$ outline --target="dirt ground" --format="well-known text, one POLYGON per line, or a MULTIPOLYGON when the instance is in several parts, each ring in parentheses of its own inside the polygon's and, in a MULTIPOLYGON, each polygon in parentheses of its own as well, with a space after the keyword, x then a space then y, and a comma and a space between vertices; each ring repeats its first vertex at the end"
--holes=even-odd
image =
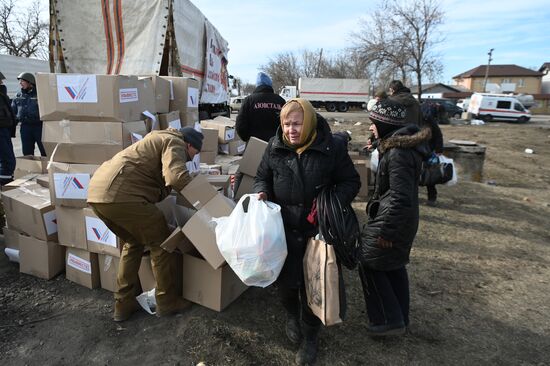
MULTIPOLYGON (((445 139, 472 140, 487 146, 483 183, 460 182, 456 185, 439 187, 438 206, 426 207, 426 191, 420 189, 421 221, 408 268, 411 282, 411 326, 408 334, 400 338, 380 341, 369 338, 365 332, 367 320, 360 282, 356 272, 345 270, 348 302, 348 317, 344 324, 322 329, 318 365, 550 365, 550 117, 539 118, 526 124, 495 123, 479 126, 459 124, 442 126, 445 139), (532 148, 535 154, 525 154, 525 148, 532 148)), ((69 282, 61 275, 50 281, 41 280, 18 272, 18 266, 0 254, 0 365, 196 365, 201 362, 206 365, 292 365, 297 348, 288 342, 284 334, 284 313, 276 298, 274 289, 251 288, 221 314, 196 305, 185 313, 174 317, 159 319, 142 312, 123 324, 112 322, 112 294, 104 290, 89 290, 69 282)), ((367 121, 365 113, 326 114, 333 128, 353 131, 353 147, 362 146, 367 121)), ((365 220, 363 201, 354 204, 361 221, 365 220)))

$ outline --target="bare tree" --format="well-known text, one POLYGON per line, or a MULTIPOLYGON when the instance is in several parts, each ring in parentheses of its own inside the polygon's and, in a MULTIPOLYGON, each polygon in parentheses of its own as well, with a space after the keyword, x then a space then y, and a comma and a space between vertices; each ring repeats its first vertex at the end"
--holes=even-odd
POLYGON ((21 8, 20 5, 13 0, 0 0, 0 51, 4 52, 11 55, 26 57, 34 56, 43 59, 47 59, 48 36, 47 32, 48 24, 40 19, 40 1, 36 0, 27 8, 21 8))
POLYGON ((272 78, 274 91, 278 91, 282 86, 289 85, 297 85, 298 79, 300 76, 300 70, 297 57, 291 52, 287 52, 276 56, 274 60, 270 59, 267 65, 261 67, 261 70, 269 74, 272 78))
POLYGON ((363 21, 361 31, 354 34, 358 40, 356 44, 356 49, 365 59, 369 64, 374 63, 382 70, 387 70, 392 67, 400 72, 402 81, 406 84, 409 73, 414 75, 418 86, 418 96, 421 97, 423 76, 433 79, 442 72, 442 65, 434 51, 434 46, 444 40, 437 32, 438 27, 443 23, 444 14, 440 7, 438 0, 414 0, 410 1, 388 0, 383 0, 377 8, 370 19, 363 21))

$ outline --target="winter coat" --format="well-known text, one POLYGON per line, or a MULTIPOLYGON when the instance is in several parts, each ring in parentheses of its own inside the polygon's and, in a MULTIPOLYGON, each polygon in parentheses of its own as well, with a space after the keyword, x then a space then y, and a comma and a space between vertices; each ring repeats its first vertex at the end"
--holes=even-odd
POLYGON ((180 132, 174 129, 153 131, 146 135, 143 139, 120 152, 111 159, 103 163, 94 174, 91 179, 88 191, 88 203, 104 203, 143 202, 156 203, 161 201, 168 196, 172 188, 180 192, 192 179, 187 171, 186 162, 190 160, 187 151, 185 143, 180 132))
POLYGON ((404 105, 406 109, 406 115, 405 120, 406 124, 414 124, 420 126, 422 122, 422 116, 420 110, 420 105, 417 99, 413 97, 411 93, 409 88, 403 87, 394 92, 395 93, 387 98, 391 100, 404 105))
POLYGON ((236 132, 243 141, 248 141, 251 137, 255 137, 268 142, 270 138, 274 136, 280 123, 279 115, 281 109, 285 103, 284 99, 275 93, 272 87, 266 85, 262 85, 257 87, 251 95, 245 98, 239 111, 236 122, 236 132))
POLYGON ((367 206, 368 221, 362 233, 361 248, 361 262, 372 270, 387 271, 398 269, 408 263, 410 251, 417 231, 419 220, 418 191, 419 178, 423 159, 429 157, 430 153, 428 142, 430 135, 430 129, 420 129, 414 125, 406 125, 379 142, 379 163, 376 176, 374 193, 367 206), (392 248, 380 248, 377 244, 378 236, 393 243, 392 248))
POLYGON ((23 89, 17 93, 16 97, 12 100, 12 109, 13 113, 16 117, 17 122, 27 125, 37 125, 41 124, 39 112, 38 102, 36 89, 32 88, 31 90, 23 89))
POLYGON ((15 126, 15 119, 11 107, 11 102, 9 97, 4 93, 0 92, 0 128, 11 128, 15 126))
POLYGON ((303 282, 303 267, 302 263, 308 238, 314 236, 317 232, 317 228, 310 224, 306 218, 310 211, 314 200, 323 185, 336 185, 336 192, 343 205, 349 204, 357 194, 361 185, 360 178, 347 151, 344 139, 334 139, 327 123, 322 116, 317 115, 317 136, 315 141, 299 156, 295 151, 284 144, 282 138, 282 131, 279 127, 276 135, 269 142, 257 171, 254 186, 254 192, 265 192, 269 200, 280 205, 286 235, 288 254, 285 264, 278 279, 284 285, 291 288, 298 288, 303 282))

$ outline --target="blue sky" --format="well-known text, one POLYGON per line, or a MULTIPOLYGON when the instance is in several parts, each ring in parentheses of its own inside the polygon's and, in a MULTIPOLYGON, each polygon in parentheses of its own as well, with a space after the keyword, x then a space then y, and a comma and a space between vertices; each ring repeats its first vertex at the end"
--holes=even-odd
MULTIPOLYGON (((229 43, 229 72, 252 84, 259 67, 281 52, 293 52, 299 55, 304 48, 311 51, 323 48, 325 53, 334 54, 352 43, 351 32, 358 30, 359 19, 368 17, 377 2, 356 0, 299 0, 289 1, 245 0, 230 2, 218 0, 191 0, 219 30, 229 43)), ((439 30, 446 40, 437 47, 444 69, 440 82, 452 83, 452 77, 462 72, 487 63, 489 49, 494 48, 492 64, 515 64, 525 67, 539 67, 550 60, 550 0, 529 0, 525 1, 511 0, 441 0, 445 15, 445 23, 439 30)))

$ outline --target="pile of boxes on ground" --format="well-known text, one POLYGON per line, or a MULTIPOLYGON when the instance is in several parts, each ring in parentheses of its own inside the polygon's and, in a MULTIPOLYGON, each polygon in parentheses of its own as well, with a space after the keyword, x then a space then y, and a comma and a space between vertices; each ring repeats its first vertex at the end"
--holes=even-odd
MULTIPOLYGON (((91 289, 101 287, 110 291, 116 291, 116 275, 122 244, 86 204, 88 183, 99 165, 141 138, 150 130, 171 127, 193 126, 198 129, 198 83, 196 79, 177 77, 146 77, 103 75, 37 74, 37 86, 41 118, 44 122, 43 139, 49 158, 17 157, 16 180, 3 187, 2 197, 7 223, 4 233, 7 252, 18 254, 20 272, 49 280, 64 271, 68 280, 91 289)), ((242 153, 245 144, 235 139, 234 124, 230 119, 220 118, 204 122, 205 149, 189 167, 201 172, 183 192, 175 193, 159 204, 174 232, 162 246, 179 258, 178 278, 183 297, 220 312, 247 289, 226 264, 217 248, 213 227, 210 218, 229 215, 234 205, 231 199, 230 177, 220 173, 228 168, 214 163, 219 148, 228 153, 242 153)), ((149 257, 145 252, 139 274, 143 292, 156 287, 149 257)))
MULTIPOLYGON (((88 183, 99 165, 144 136, 148 131, 170 127, 200 126, 204 135, 203 148, 197 159, 187 166, 199 173, 182 192, 176 192, 158 205, 174 231, 161 246, 178 257, 178 286, 184 298, 220 312, 242 294, 247 288, 225 262, 217 247, 212 217, 229 216, 235 204, 233 200, 252 191, 254 177, 267 143, 252 137, 247 146, 235 136, 235 123, 227 117, 217 117, 212 120, 198 121, 198 83, 195 79, 176 77, 148 77, 101 75, 37 74, 37 85, 41 118, 44 122, 43 139, 49 158, 17 157, 16 180, 3 187, 2 197, 7 223, 4 233, 7 253, 17 253, 21 272, 49 280, 64 271, 68 280, 91 289, 100 287, 110 291, 116 291, 116 276, 122 243, 86 204, 88 183), (216 164, 222 154, 239 155, 245 153, 238 162, 243 178, 234 198, 230 178, 227 164, 216 164)), ((142 291, 148 291, 156 287, 149 256, 144 252, 139 274, 142 291)), ((368 184, 367 162, 355 155, 356 166, 362 175, 364 190, 368 184)))

